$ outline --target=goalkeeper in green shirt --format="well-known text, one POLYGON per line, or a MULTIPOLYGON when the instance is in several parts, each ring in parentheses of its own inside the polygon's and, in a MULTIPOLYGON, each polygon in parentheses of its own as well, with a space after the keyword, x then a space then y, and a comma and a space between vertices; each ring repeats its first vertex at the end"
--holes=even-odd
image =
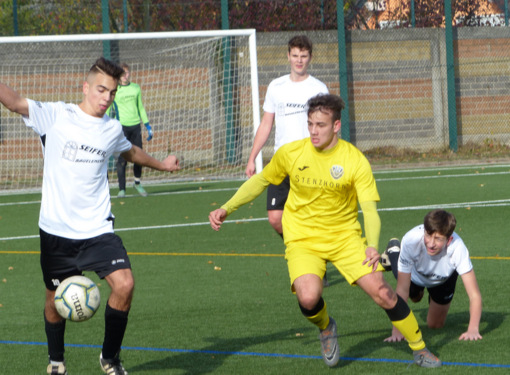
MULTIPOLYGON (((114 117, 119 120, 123 127, 123 131, 126 137, 132 144, 142 148, 142 138, 141 121, 144 124, 148 132, 147 142, 151 140, 153 136, 153 132, 149 122, 147 114, 142 103, 141 90, 139 85, 130 81, 130 72, 129 67, 125 62, 121 65, 125 73, 121 77, 115 99, 110 112, 111 116, 113 108, 114 117)), ((119 190, 118 197, 124 197, 126 189, 126 169, 127 161, 120 155, 117 162, 117 171, 119 186, 119 190)), ((134 187, 141 196, 147 196, 147 193, 141 184, 142 166, 135 164, 133 165, 134 179, 134 187)))

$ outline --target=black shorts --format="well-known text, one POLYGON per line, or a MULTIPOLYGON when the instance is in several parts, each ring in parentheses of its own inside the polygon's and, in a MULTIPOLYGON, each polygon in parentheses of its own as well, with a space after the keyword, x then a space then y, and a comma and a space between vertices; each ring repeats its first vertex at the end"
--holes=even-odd
MULTIPOLYGON (((455 271, 443 284, 433 287, 427 288, 429 295, 429 299, 431 299, 438 304, 443 305, 449 304, 452 300, 454 295, 458 273, 455 271)), ((425 289, 425 287, 415 284, 411 281, 409 296, 411 299, 419 295, 419 293, 425 289)))
POLYGON ((94 271, 101 279, 115 271, 121 269, 130 269, 131 265, 127 253, 119 236, 113 233, 106 233, 99 236, 83 240, 75 240, 52 235, 40 229, 40 247, 41 251, 40 258, 41 267, 46 288, 50 290, 55 290, 61 281, 68 277, 76 275, 82 275, 82 271, 94 271))
POLYGON ((269 185, 267 189, 267 210, 283 210, 290 190, 290 183, 289 176, 287 176, 280 185, 269 185))

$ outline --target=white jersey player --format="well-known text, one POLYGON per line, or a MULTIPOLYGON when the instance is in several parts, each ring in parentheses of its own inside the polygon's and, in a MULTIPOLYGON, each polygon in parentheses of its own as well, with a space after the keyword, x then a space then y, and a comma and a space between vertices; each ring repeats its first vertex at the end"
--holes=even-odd
POLYGON ((42 200, 39 219, 40 249, 40 260, 45 287, 44 323, 47 338, 49 363, 46 372, 51 375, 67 375, 67 369, 64 359, 65 346, 64 339, 66 326, 65 321, 57 312, 54 301, 55 291, 60 282, 71 276, 81 275, 83 271, 93 271, 111 287, 105 310, 105 332, 99 363, 104 372, 113 375, 123 375, 128 374, 121 362, 119 354, 127 323, 134 287, 134 281, 128 256, 121 239, 113 231, 113 217, 111 211, 107 169, 109 157, 118 152, 127 160, 158 170, 171 172, 179 169, 178 160, 172 154, 161 162, 147 154, 140 148, 127 141, 117 120, 110 119, 105 113, 114 100, 119 79, 124 70, 113 62, 100 57, 92 66, 83 85, 83 101, 79 104, 43 103, 26 99, 9 87, 0 82, 0 101, 8 110, 22 115, 27 126, 32 128, 41 138, 44 148, 44 162, 42 200))
MULTIPOLYGON (((307 110, 306 105, 309 99, 321 93, 328 94, 328 89, 326 85, 308 73, 308 68, 312 58, 312 43, 309 38, 303 35, 292 37, 288 43, 288 51, 287 55, 290 66, 290 73, 274 80, 269 84, 263 107, 264 113, 256 134, 245 172, 248 177, 255 175, 255 159, 268 139, 274 123, 276 127, 275 132, 275 151, 284 144, 309 137, 307 122, 307 110)), ((282 236, 282 219, 283 209, 290 189, 288 177, 278 186, 270 185, 267 190, 267 206, 269 223, 282 236)))
MULTIPOLYGON (((409 298, 414 302, 418 302, 424 297, 424 289, 427 288, 429 295, 429 308, 427 318, 427 323, 430 328, 443 328, 454 295, 457 278, 460 274, 470 301, 470 318, 467 331, 460 335, 459 340, 475 340, 482 339, 479 330, 482 308, 482 299, 468 250, 463 241, 454 230, 457 223, 454 215, 443 210, 433 210, 425 216, 424 223, 413 228, 403 236, 401 246, 397 239, 391 239, 384 255, 389 261, 392 270, 397 280, 397 292, 405 301, 409 298)), ((399 331, 394 328, 391 336, 384 341, 400 341, 404 338, 399 331)))

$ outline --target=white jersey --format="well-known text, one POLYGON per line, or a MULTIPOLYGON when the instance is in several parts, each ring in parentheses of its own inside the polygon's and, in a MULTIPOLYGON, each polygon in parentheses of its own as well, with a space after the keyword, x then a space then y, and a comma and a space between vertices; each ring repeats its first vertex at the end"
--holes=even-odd
POLYGON ((308 76, 305 80, 298 82, 291 81, 289 74, 274 80, 269 84, 266 95, 263 110, 266 112, 275 114, 275 140, 274 151, 284 144, 309 137, 307 122, 307 110, 306 105, 309 99, 320 93, 328 94, 328 87, 322 82, 312 76, 308 76))
POLYGON ((473 269, 468 250, 461 238, 454 232, 452 236, 453 238, 445 251, 433 256, 428 255, 424 241, 424 236, 425 230, 423 224, 409 230, 402 239, 398 267, 399 272, 411 273, 411 281, 417 285, 429 288, 443 284, 456 270, 459 275, 465 274, 473 269))
POLYGON ((39 221, 40 228, 46 232, 57 236, 74 239, 88 239, 109 232, 113 232, 111 208, 107 171, 109 159, 115 153, 120 153, 130 150, 132 145, 124 136, 121 124, 105 115, 102 119, 85 114, 77 105, 60 102, 52 103, 43 103, 29 100, 29 117, 24 117, 25 123, 44 139, 44 168, 41 205, 39 221))

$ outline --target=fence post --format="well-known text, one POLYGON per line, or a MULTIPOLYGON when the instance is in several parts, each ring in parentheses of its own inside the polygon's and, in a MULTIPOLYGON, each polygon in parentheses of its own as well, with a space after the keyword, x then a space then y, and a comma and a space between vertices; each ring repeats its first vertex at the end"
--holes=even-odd
POLYGON ((416 24, 415 17, 415 2, 414 0, 410 0, 410 6, 411 20, 411 24, 412 28, 415 28, 416 24))
POLYGON ((127 33, 128 31, 128 17, 127 4, 127 0, 123 0, 123 9, 124 27, 124 32, 127 33))
POLYGON ((18 17, 17 4, 17 0, 13 0, 13 22, 14 36, 18 36, 19 35, 18 22, 18 17))
POLYGON ((341 129, 341 138, 347 141, 350 141, 350 122, 349 107, 348 80, 347 69, 346 46, 343 0, 337 0, 337 24, 338 46, 339 77, 340 89, 340 95, 345 103, 345 107, 341 115, 341 120, 342 124, 341 129))
MULTIPOLYGON (((102 32, 105 33, 109 33, 110 31, 109 19, 108 14, 108 0, 102 0, 101 2, 102 14, 102 32)), ((103 55, 106 59, 110 59, 111 57, 111 50, 110 41, 108 40, 104 40, 103 43, 103 55)))
MULTIPOLYGON (((223 62, 224 85, 223 87, 225 106, 226 140, 226 155, 228 163, 233 164, 236 162, 236 130, 234 125, 233 106, 233 81, 231 63, 231 42, 230 37, 224 37, 221 43, 225 45, 224 51, 223 62)), ((229 9, 228 4, 228 0, 221 0, 221 21, 223 30, 229 30, 229 18, 228 13, 229 9)))
POLYGON ((456 101, 455 72, 453 46, 453 38, 452 17, 451 0, 445 0, 445 37, 446 53, 447 75, 448 116, 449 136, 449 146, 452 151, 456 152, 458 149, 458 141, 457 126, 456 101))
POLYGON ((506 26, 508 27, 509 19, 508 2, 508 0, 504 0, 504 9, 505 25, 506 26))

